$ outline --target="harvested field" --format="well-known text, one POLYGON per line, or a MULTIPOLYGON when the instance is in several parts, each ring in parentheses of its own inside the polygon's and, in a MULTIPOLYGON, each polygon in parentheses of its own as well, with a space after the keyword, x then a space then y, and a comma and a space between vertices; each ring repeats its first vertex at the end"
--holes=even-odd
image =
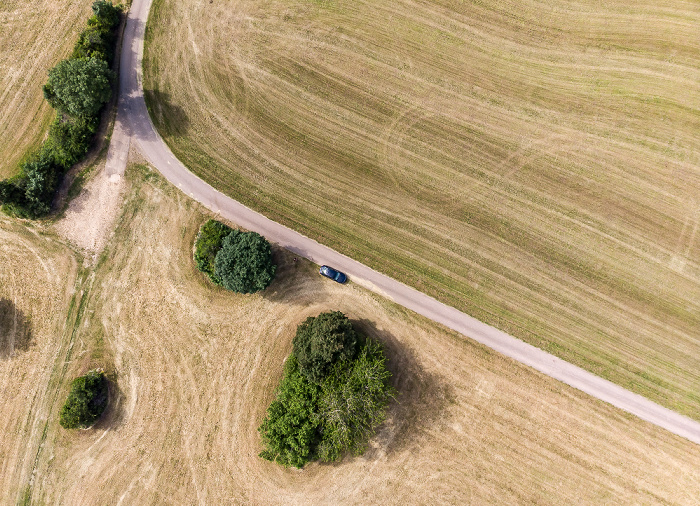
POLYGON ((0 91, 0 179, 14 174, 18 163, 27 152, 39 147, 55 114, 43 97, 42 88, 46 81, 48 70, 71 52, 79 31, 83 28, 91 12, 92 0, 39 0, 30 2, 17 0, 3 0, 0 4, 0 91))
POLYGON ((64 363, 70 343, 75 296, 74 290, 78 267, 74 254, 50 236, 44 235, 40 230, 17 223, 0 216, 0 393, 0 494, 1 502, 7 504, 14 503, 10 499, 24 496, 30 480, 39 449, 44 440, 47 421, 54 411, 58 392, 64 373, 64 363))
POLYGON ((352 284, 342 287, 315 274, 315 267, 277 250, 278 278, 263 295, 239 296, 213 286, 196 270, 191 256, 193 238, 205 216, 196 204, 143 168, 127 171, 131 186, 117 230, 96 270, 84 316, 76 334, 74 356, 81 356, 99 341, 118 378, 111 409, 94 430, 69 432, 58 429, 53 413, 37 467, 31 501, 50 504, 469 504, 534 502, 550 504, 692 502, 700 495, 700 447, 620 412, 442 329, 352 284), (365 331, 386 343, 400 396, 367 454, 332 465, 309 464, 303 471, 286 470, 256 457, 261 448, 257 428, 279 380, 295 328, 305 317, 330 309, 343 310, 365 331))
POLYGON ((698 68, 700 12, 695 3, 678 0, 601 2, 408 0, 374 1, 243 0, 238 2, 156 0, 147 34, 144 86, 154 121, 176 155, 200 176, 229 195, 275 219, 497 327, 681 413, 700 420, 700 210, 700 72, 698 68))

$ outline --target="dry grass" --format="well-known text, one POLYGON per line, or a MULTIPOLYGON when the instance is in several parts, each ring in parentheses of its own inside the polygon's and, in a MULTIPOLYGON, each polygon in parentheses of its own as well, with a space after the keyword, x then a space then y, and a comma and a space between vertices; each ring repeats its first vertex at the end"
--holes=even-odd
POLYGON ((249 0, 222 2, 156 0, 146 48, 145 89, 158 128, 177 156, 207 181, 259 211, 510 333, 693 418, 700 419, 700 152, 700 72, 698 68, 700 12, 696 3, 678 0, 604 3, 587 1, 371 1, 249 0))
MULTIPOLYGON (((97 345, 105 349, 105 363, 118 377, 110 410, 94 430, 66 432, 56 426, 56 408, 49 414, 45 442, 37 460, 31 500, 43 504, 461 504, 519 503, 576 504, 611 502, 617 504, 664 503, 691 504, 700 494, 700 447, 622 413, 434 325, 352 284, 342 287, 317 275, 313 266, 278 251, 279 276, 267 292, 254 296, 239 296, 212 286, 195 268, 191 257, 193 239, 205 215, 184 195, 143 170, 129 170, 131 188, 118 227, 95 272, 74 340, 73 357, 89 356, 97 345), (279 380, 295 328, 305 317, 330 309, 343 310, 365 331, 386 343, 399 397, 368 453, 335 465, 310 465, 302 471, 283 469, 256 457, 261 448, 257 428, 279 380)), ((13 497, 17 484, 3 479, 0 497, 13 497)), ((20 445, 22 437, 6 430, 3 445, 20 445)), ((71 361, 70 375, 88 367, 87 359, 71 361)))
POLYGON ((0 5, 0 92, 0 179, 13 175, 21 158, 29 151, 39 147, 55 114, 43 97, 41 86, 46 82, 48 70, 71 52, 78 34, 91 12, 92 0, 40 0, 29 2, 21 0, 1 0, 0 5))
POLYGON ((76 281, 77 263, 73 253, 50 236, 0 216, 0 393, 0 497, 5 504, 13 503, 10 498, 22 496, 31 478, 35 459, 44 439, 47 420, 53 413, 71 338, 71 323, 75 300, 73 291, 76 281))

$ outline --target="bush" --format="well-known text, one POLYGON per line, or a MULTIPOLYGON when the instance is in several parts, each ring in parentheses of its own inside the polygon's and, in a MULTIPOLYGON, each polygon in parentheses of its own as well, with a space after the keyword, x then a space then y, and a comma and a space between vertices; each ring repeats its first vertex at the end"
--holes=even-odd
POLYGON ((214 265, 214 274, 220 280, 223 287, 238 293, 252 293, 263 290, 269 286, 274 277, 276 267, 272 261, 271 248, 268 241, 255 232, 243 232, 234 229, 223 239, 221 248, 216 255, 214 265))
POLYGON ((63 120, 58 116, 50 127, 48 138, 42 146, 41 151, 46 156, 52 158, 55 164, 65 171, 84 157, 89 149, 91 141, 98 127, 98 117, 70 119, 63 120))
POLYGON ((61 408, 59 422, 61 426, 67 429, 86 428, 92 425, 102 414, 107 406, 108 398, 108 382, 103 372, 91 371, 87 375, 74 379, 71 385, 71 390, 63 407, 61 408))
POLYGON ((265 448, 259 455, 263 458, 286 466, 302 467, 311 460, 335 461, 348 451, 358 455, 364 452, 376 427, 385 420, 387 403, 396 393, 389 383, 390 374, 385 365, 385 357, 383 349, 377 341, 366 339, 355 359, 337 359, 329 367, 319 383, 311 382, 302 371, 301 364, 294 350, 285 364, 284 375, 275 400, 268 409, 265 419, 259 428, 265 448))
POLYGON ((358 336, 348 318, 340 311, 322 313, 316 317, 310 317, 298 326, 296 334, 293 340, 293 352, 299 362, 299 368, 309 381, 319 384, 328 373, 334 363, 352 360, 356 352, 358 341, 358 336))
POLYGON ((214 220, 209 220, 201 226, 195 244, 194 259, 198 269, 208 275, 213 282, 221 286, 221 281, 215 274, 215 259, 217 254, 221 249, 224 238, 230 234, 232 229, 224 224, 214 220))

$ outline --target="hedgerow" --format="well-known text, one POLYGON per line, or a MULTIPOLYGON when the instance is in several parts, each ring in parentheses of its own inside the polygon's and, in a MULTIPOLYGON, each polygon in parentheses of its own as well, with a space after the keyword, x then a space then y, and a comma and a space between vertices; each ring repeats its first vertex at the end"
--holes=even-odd
POLYGON ((45 99, 57 110, 56 117, 49 130, 48 137, 38 151, 27 156, 14 177, 0 181, 0 203, 4 212, 24 218, 36 218, 49 214, 52 201, 59 183, 67 169, 84 158, 96 133, 101 109, 110 100, 115 74, 110 69, 115 53, 116 29, 120 21, 121 9, 110 1, 98 0, 92 6, 93 14, 88 21, 88 25, 79 37, 71 57, 58 63, 49 73, 49 79, 43 88, 45 99))

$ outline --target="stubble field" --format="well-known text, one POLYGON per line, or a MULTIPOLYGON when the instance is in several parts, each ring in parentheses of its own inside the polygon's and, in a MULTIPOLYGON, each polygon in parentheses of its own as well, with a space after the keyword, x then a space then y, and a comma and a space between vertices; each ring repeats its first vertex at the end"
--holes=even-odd
POLYGON ((694 2, 482 1, 342 0, 155 1, 147 34, 144 87, 154 121, 174 153, 199 175, 224 192, 271 217, 501 329, 690 417, 700 420, 700 136, 699 10, 694 2))
POLYGON ((48 70, 71 52, 77 36, 91 12, 92 0, 40 0, 29 2, 18 0, 1 0, 0 6, 0 179, 13 175, 19 162, 28 151, 39 147, 54 116, 54 112, 43 98, 42 85, 46 82, 48 70))
POLYGON ((13 504, 13 498, 23 497, 31 480, 36 458, 45 437, 45 430, 55 413, 58 391, 64 378, 64 366, 71 340, 71 331, 76 309, 74 289, 77 281, 78 266, 73 252, 50 236, 0 216, 0 414, 0 503, 13 504))
MULTIPOLYGON (((277 250, 275 254, 280 266, 277 281, 262 295, 238 296, 214 287, 197 272, 191 258, 193 238, 205 216, 197 205, 144 168, 130 169, 125 209, 114 235, 93 273, 86 274, 80 314, 72 336, 72 356, 64 366, 69 370, 56 395, 63 402, 69 377, 101 364, 114 379, 111 407, 93 430, 66 432, 56 422, 58 403, 41 415, 47 422, 40 452, 3 461, 3 466, 34 470, 31 489, 23 496, 38 504, 365 504, 602 503, 692 503, 700 493, 700 447, 599 402, 451 333, 352 284, 342 287, 317 275, 313 266, 277 250), (310 465, 302 471, 286 470, 257 457, 261 447, 257 429, 277 386, 296 326, 307 316, 331 309, 344 311, 365 332, 384 341, 399 394, 369 451, 362 457, 348 457, 337 465, 310 465)), ((14 478, 3 468, 0 496, 12 498, 27 482, 14 478)), ((46 388, 44 376, 36 372, 24 375, 23 391, 46 388)), ((21 447, 26 437, 12 430, 3 432, 2 449, 21 447)), ((23 404, 17 397, 3 397, 2 412, 23 404)), ((36 349, 46 352, 61 343, 37 342, 36 349)), ((36 320, 35 308, 18 303, 36 320)), ((39 275, 26 286, 40 286, 43 278, 39 275)), ((1 233, 7 234, 9 224, 1 222, 1 233)), ((13 275, 25 272, 15 265, 13 275)))

